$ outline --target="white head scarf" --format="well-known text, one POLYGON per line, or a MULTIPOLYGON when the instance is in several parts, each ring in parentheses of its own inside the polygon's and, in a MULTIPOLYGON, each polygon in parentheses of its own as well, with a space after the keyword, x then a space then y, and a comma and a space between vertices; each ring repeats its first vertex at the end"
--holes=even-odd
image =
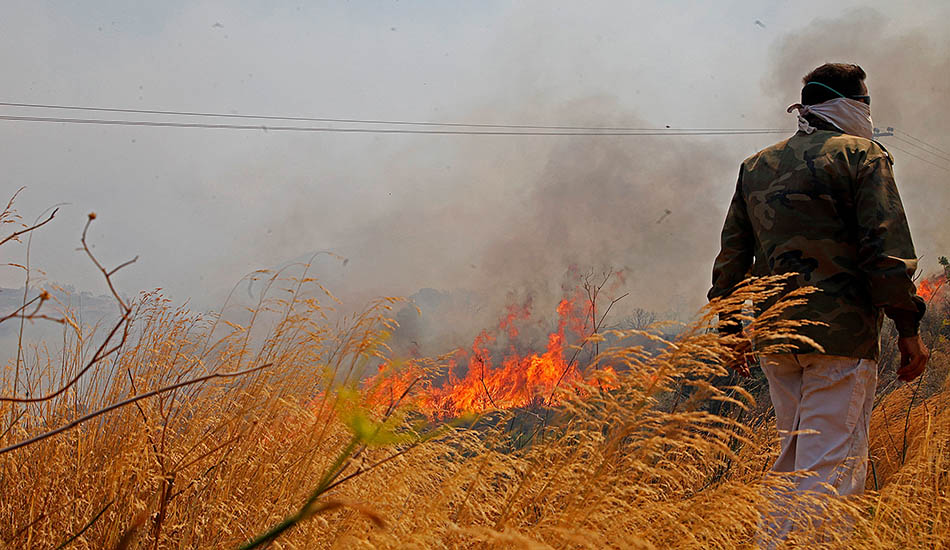
POLYGON ((808 114, 812 114, 821 119, 833 125, 845 133, 869 139, 873 139, 873 123, 871 118, 869 105, 860 101, 842 97, 823 102, 818 104, 805 106, 799 103, 788 106, 787 113, 797 108, 799 129, 809 135, 816 130, 804 117, 808 114))

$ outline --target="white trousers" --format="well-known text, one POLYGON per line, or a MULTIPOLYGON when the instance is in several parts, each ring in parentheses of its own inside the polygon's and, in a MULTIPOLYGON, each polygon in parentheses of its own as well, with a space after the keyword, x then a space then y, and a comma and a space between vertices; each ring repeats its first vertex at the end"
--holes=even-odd
MULTIPOLYGON (((849 495, 863 492, 867 474, 868 432, 877 381, 877 364, 872 360, 814 354, 777 354, 761 356, 761 364, 767 378, 782 449, 772 468, 774 472, 808 471, 814 475, 796 478, 792 491, 796 493, 815 492, 849 495)), ((764 529, 774 540, 784 540, 792 526, 792 516, 801 514, 801 510, 782 510, 783 495, 777 495, 771 516, 765 519, 764 529)))

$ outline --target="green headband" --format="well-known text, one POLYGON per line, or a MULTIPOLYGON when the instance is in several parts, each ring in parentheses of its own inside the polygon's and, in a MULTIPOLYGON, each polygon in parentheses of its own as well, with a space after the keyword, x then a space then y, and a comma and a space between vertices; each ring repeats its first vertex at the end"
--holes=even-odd
POLYGON ((833 92, 842 98, 846 98, 846 96, 842 94, 833 88, 823 83, 814 81, 810 81, 805 84, 805 86, 815 84, 813 85, 818 85, 823 87, 833 92))

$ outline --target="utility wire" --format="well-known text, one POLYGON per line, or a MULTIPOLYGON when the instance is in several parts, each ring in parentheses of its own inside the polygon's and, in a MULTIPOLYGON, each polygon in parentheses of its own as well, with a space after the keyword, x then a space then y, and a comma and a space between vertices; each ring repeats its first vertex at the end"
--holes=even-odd
POLYGON ((301 126, 276 126, 214 123, 181 122, 105 119, 91 119, 0 115, 0 120, 30 122, 127 126, 190 128, 247 130, 315 132, 332 133, 401 134, 467 135, 506 136, 669 136, 692 135, 701 136, 724 135, 749 135, 787 133, 788 129, 676 129, 666 130, 654 128, 635 131, 631 129, 622 131, 567 131, 467 130, 376 128, 352 128, 301 126))
POLYGON ((890 145, 889 147, 898 151, 900 151, 910 156, 932 165, 945 171, 950 172, 950 168, 944 166, 917 155, 911 152, 901 148, 894 145, 890 145))
POLYGON ((896 130, 900 133, 903 134, 911 139, 915 141, 919 141, 921 143, 946 155, 950 155, 950 152, 945 151, 937 146, 915 137, 902 130, 896 130))
MULTIPOLYGON (((16 102, 0 102, 0 106, 12 107, 118 113, 185 116, 219 118, 341 123, 382 125, 475 128, 525 130, 565 130, 570 132, 517 132, 524 135, 591 135, 595 132, 599 135, 731 135, 784 133, 788 130, 777 128, 679 128, 673 129, 606 126, 541 125, 470 123, 343 118, 296 116, 258 115, 170 110, 121 108, 16 102)), ((282 126, 187 123, 88 119, 58 119, 54 117, 18 117, 4 114, 0 120, 92 124, 230 129, 257 129, 283 131, 337 132, 350 133, 427 133, 449 135, 515 135, 516 132, 496 132, 402 131, 390 129, 375 129, 371 132, 367 130, 323 127, 319 128, 282 126)), ((949 153, 902 130, 896 130, 914 142, 895 135, 898 140, 950 163, 949 153)), ((902 149, 898 149, 921 160, 928 161, 902 149)))
POLYGON ((940 154, 914 142, 910 140, 904 138, 899 135, 894 135, 893 137, 898 140, 911 146, 919 150, 945 161, 950 162, 950 157, 945 156, 940 154))
MULTIPOLYGON (((666 130, 654 128, 644 129, 627 128, 622 130, 602 131, 607 127, 593 127, 589 130, 583 130, 579 127, 541 127, 510 125, 480 125, 486 128, 521 128, 521 130, 474 130, 387 128, 353 128, 302 126, 279 126, 186 122, 105 119, 93 119, 0 115, 0 120, 10 121, 97 125, 216 129, 312 132, 317 133, 384 134, 516 136, 702 136, 725 135, 753 135, 787 133, 786 129, 674 129, 666 130), (547 129, 549 131, 539 131, 534 128, 547 129)), ((949 168, 892 144, 890 147, 949 173, 949 168)), ((471 127, 477 125, 426 123, 403 123, 471 127)), ((943 157, 914 144, 910 144, 939 158, 943 157)), ((257 118, 247 115, 237 115, 246 118, 257 118)), ((161 114, 174 114, 169 111, 161 114)))
MULTIPOLYGON (((643 128, 616 126, 531 125, 445 122, 393 120, 291 116, 263 115, 146 109, 116 108, 12 102, 0 102, 0 106, 12 107, 118 113, 186 116, 220 118, 315 122, 387 125, 493 128, 532 130, 556 130, 626 132, 656 131, 663 130, 658 128, 643 128)), ((786 132, 787 130, 778 128, 756 129, 732 128, 675 128, 679 131, 714 131, 718 130, 729 131, 765 130, 786 132)))
MULTIPOLYGON (((110 119, 96 119, 0 115, 0 120, 12 121, 127 126, 283 131, 330 133, 411 134, 513 136, 610 136, 753 135, 787 133, 788 129, 768 128, 681 128, 672 129, 611 126, 531 125, 392 120, 296 116, 258 115, 150 109, 120 108, 14 102, 0 102, 0 107, 10 107, 98 112, 254 120, 265 120, 403 126, 413 126, 455 128, 481 128, 485 130, 467 130, 383 128, 353 128, 273 125, 263 125, 110 119)), ((902 130, 896 131, 909 139, 896 135, 895 139, 949 163, 949 153, 902 130)), ((950 171, 947 167, 892 144, 892 148, 943 170, 950 171)))

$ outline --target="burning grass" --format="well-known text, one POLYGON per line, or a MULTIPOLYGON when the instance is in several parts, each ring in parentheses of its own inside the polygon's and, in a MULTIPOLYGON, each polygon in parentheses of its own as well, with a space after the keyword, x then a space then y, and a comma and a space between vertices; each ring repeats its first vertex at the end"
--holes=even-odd
MULTIPOLYGON (((144 294, 132 304, 121 346, 57 397, 32 403, 3 402, 0 411, 0 469, 0 540, 10 548, 407 548, 751 548, 771 491, 788 482, 764 474, 777 449, 767 417, 752 415, 751 398, 722 365, 735 358, 733 342, 708 330, 717 312, 740 312, 746 300, 778 293, 778 280, 752 281, 729 300, 713 305, 671 342, 652 330, 591 330, 568 345, 570 318, 562 317, 546 351, 513 356, 479 374, 470 361, 467 374, 439 387, 453 357, 398 362, 387 354, 395 299, 380 299, 358 314, 331 322, 335 300, 311 278, 275 274, 269 279, 275 299, 263 299, 244 325, 178 310, 157 294, 144 294), (539 360, 552 370, 534 386, 525 379, 519 395, 504 394, 516 369, 531 369, 539 360), (138 399, 55 435, 10 451, 9 447, 130 398, 138 399), (460 386, 486 395, 482 401, 439 401, 460 386), (603 348, 582 366, 569 358, 574 346, 590 350, 595 344, 603 348), (388 366, 371 382, 363 382, 381 363, 388 366), (443 421, 467 409, 481 414, 443 421)), ((948 461, 950 454, 950 390, 932 373, 931 392, 904 387, 883 396, 874 412, 870 493, 855 499, 814 499, 798 503, 806 529, 796 542, 811 548, 882 548, 943 547, 950 529, 948 461), (836 518, 854 528, 848 533, 816 522, 820 518, 836 518)), ((70 331, 62 353, 34 356, 16 393, 47 393, 89 366, 95 336, 70 331)), ((749 326, 766 345, 781 346, 794 336, 796 325, 781 320, 780 311, 802 294, 783 300, 749 326)), ((948 365, 942 341, 930 372, 942 374, 948 365)), ((3 396, 15 393, 7 375, 3 396)))
POLYGON ((387 361, 379 365, 379 373, 367 382, 368 400, 392 403, 397 395, 401 396, 416 384, 420 385, 412 394, 412 403, 426 414, 438 418, 451 418, 466 414, 502 409, 538 409, 559 404, 564 390, 577 396, 586 394, 586 386, 594 382, 602 389, 613 389, 613 367, 605 366, 599 370, 582 367, 580 355, 589 334, 600 333, 602 323, 590 315, 591 308, 582 303, 582 289, 576 289, 572 297, 561 299, 555 310, 557 317, 556 328, 546 335, 545 352, 519 352, 519 322, 526 322, 532 318, 531 304, 510 305, 494 330, 483 330, 475 338, 469 349, 461 349, 445 357, 446 371, 443 376, 431 376, 412 362, 406 363, 387 361), (496 362, 491 344, 502 344, 502 358, 496 362))

